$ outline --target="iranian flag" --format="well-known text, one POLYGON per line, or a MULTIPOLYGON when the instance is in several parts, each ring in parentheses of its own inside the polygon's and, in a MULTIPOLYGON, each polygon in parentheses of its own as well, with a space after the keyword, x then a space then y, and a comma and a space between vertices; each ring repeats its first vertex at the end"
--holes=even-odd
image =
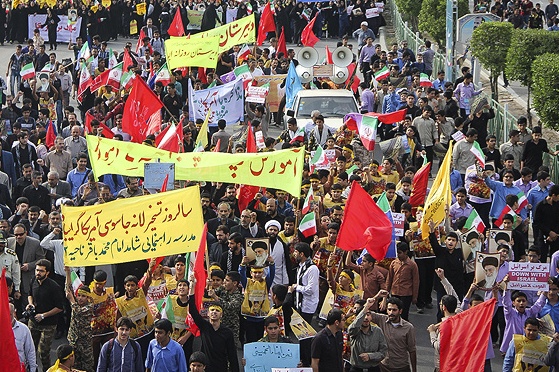
POLYGON ((122 89, 127 89, 131 86, 136 74, 132 71, 127 71, 129 72, 124 72, 122 75, 121 81, 121 85, 122 89))
POLYGON ((109 76, 106 84, 111 86, 116 90, 120 90, 121 82, 123 72, 122 68, 123 64, 122 62, 117 64, 110 70, 109 76))
POLYGON ((309 163, 310 167, 310 171, 313 172, 317 165, 321 165, 327 162, 326 155, 325 157, 324 151, 321 145, 319 144, 315 151, 314 156, 310 159, 309 163))
POLYGON ((241 60, 239 59, 245 60, 251 54, 251 50, 246 43, 239 51, 237 56, 237 60, 241 60))
POLYGON ((476 230, 480 233, 483 233, 486 227, 479 215, 475 209, 473 209, 468 218, 463 228, 468 230, 475 226, 476 230))
POLYGON ((506 205, 505 207, 498 218, 495 222, 495 225, 502 229, 503 227, 503 220, 506 214, 508 214, 512 215, 514 219, 513 224, 513 226, 516 221, 517 215, 512 209, 510 206, 506 205))
POLYGON ((317 233, 317 229, 315 217, 315 213, 311 211, 311 213, 306 214, 301 220, 300 224, 298 228, 305 237, 309 237, 317 233))
POLYGON ((388 68, 385 65, 383 68, 374 74, 375 79, 376 81, 380 81, 388 78, 390 73, 388 68))
POLYGON ((89 69, 85 64, 86 63, 82 63, 82 65, 79 78, 79 83, 78 90, 77 94, 80 98, 89 86, 90 87, 92 83, 91 75, 89 69))
POLYGON ((169 71, 167 66, 167 62, 160 67, 156 74, 155 81, 156 82, 160 81, 163 85, 164 86, 168 85, 171 81, 171 75, 169 71))
POLYGON ((482 151, 480 146, 477 141, 474 141, 470 150, 474 155, 480 164, 482 168, 485 168, 485 156, 482 151))
POLYGON ((77 293, 78 288, 80 288, 83 284, 79 278, 75 271, 71 271, 70 274, 70 278, 71 282, 72 290, 74 294, 77 293))
POLYGON ((432 82, 430 80, 428 75, 423 73, 421 73, 420 76, 420 86, 425 87, 430 87, 432 86, 432 82))
POLYGON ((306 214, 308 213, 310 209, 311 203, 314 199, 314 196, 312 187, 311 187, 308 192, 303 205, 302 210, 301 209, 302 214, 306 214))
MULTIPOLYGON (((110 50, 109 65, 107 66, 111 69, 118 65, 118 61, 116 56, 113 52, 112 47, 110 50)), ((122 71, 122 66, 121 69, 122 71)))
POLYGON ((289 143, 292 144, 297 141, 299 142, 303 142, 304 141, 304 137, 305 131, 304 127, 300 127, 302 128, 298 128, 294 135, 294 136, 289 143))
POLYGON ((363 145, 367 150, 372 151, 374 150, 378 125, 379 121, 378 118, 371 116, 366 116, 361 114, 355 113, 350 113, 344 117, 344 122, 347 127, 352 130, 356 128, 358 132, 363 145))
POLYGON ((521 190, 517 195, 518 197, 518 203, 519 207, 517 208, 515 212, 517 213, 521 213, 519 212, 529 204, 525 195, 521 190))
POLYGON ((26 64, 28 65, 23 66, 20 72, 20 74, 23 80, 30 79, 35 77, 35 71, 33 63, 26 64))
POLYGON ((175 318, 172 304, 172 300, 170 296, 168 295, 167 297, 161 300, 157 303, 157 308, 163 319, 168 319, 171 323, 175 323, 175 318))

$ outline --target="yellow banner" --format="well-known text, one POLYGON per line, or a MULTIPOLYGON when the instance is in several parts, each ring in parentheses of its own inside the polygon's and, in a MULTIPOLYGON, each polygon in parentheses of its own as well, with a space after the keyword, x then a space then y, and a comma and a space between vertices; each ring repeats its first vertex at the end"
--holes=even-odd
POLYGON ((216 68, 218 57, 218 51, 219 37, 214 36, 202 39, 204 40, 185 37, 172 37, 165 41, 165 52, 169 69, 181 67, 194 66, 212 68, 216 68))
POLYGON ((198 33, 190 36, 191 39, 198 39, 202 38, 206 39, 215 36, 219 36, 219 43, 218 54, 228 50, 235 45, 256 42, 256 35, 255 18, 254 13, 249 16, 245 17, 238 20, 205 32, 198 33))
POLYGON ((147 6, 146 3, 138 3, 140 4, 136 4, 136 11, 138 15, 145 15, 146 13, 147 6))
POLYGON ((262 153, 245 153, 235 154, 208 152, 184 153, 174 153, 140 144, 107 139, 96 136, 86 136, 89 155, 93 171, 96 177, 106 174, 114 173, 116 168, 118 173, 127 176, 144 177, 144 163, 161 161, 167 163, 175 163, 175 180, 186 180, 222 182, 278 188, 295 195, 299 195, 301 184, 304 160, 304 148, 291 149, 262 153))
POLYGON ((64 260, 66 266, 89 266, 119 263, 196 251, 199 246, 203 229, 203 219, 198 186, 153 195, 121 199, 109 203, 82 207, 62 207, 65 256, 64 260))
POLYGON ((449 148, 434 180, 427 198, 425 204, 424 214, 421 223, 422 238, 427 240, 429 233, 429 229, 428 222, 432 220, 437 225, 443 222, 446 216, 445 207, 446 206, 450 207, 452 200, 450 184, 450 174, 452 158, 453 146, 451 142, 449 148))

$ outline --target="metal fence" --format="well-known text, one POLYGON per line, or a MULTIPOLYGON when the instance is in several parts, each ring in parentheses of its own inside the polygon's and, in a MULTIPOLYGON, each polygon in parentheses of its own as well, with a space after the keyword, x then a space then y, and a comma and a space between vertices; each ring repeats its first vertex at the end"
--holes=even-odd
MULTIPOLYGON (((495 113, 495 118, 489 121, 488 132, 494 134, 497 138, 498 145, 508 141, 508 135, 511 130, 516 128, 516 122, 517 118, 508 111, 507 103, 503 105, 492 99, 490 95, 485 94, 487 99, 495 113)), ((410 49, 416 53, 421 50, 425 43, 421 38, 419 33, 412 30, 408 27, 407 22, 404 22, 399 12, 394 0, 387 0, 386 7, 390 11, 396 38, 398 42, 406 40, 410 49)), ((543 158, 544 164, 550 168, 552 181, 557 184, 559 183, 559 160, 555 157, 551 156, 546 153, 543 158)), ((433 67, 434 73, 445 69, 445 56, 439 52, 435 52, 433 67)))

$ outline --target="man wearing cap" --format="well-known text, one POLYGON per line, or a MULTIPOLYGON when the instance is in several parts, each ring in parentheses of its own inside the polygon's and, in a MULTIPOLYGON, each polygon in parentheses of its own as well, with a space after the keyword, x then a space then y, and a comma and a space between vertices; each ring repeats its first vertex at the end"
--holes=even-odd
POLYGON ((271 220, 266 223, 265 227, 266 233, 269 238, 269 244, 270 250, 269 254, 273 259, 275 263, 275 274, 272 286, 278 284, 282 284, 286 285, 290 282, 288 274, 291 272, 291 261, 289 255, 289 251, 284 243, 277 237, 281 227, 280 223, 276 220, 271 220))
POLYGON ((21 278, 21 273, 20 264, 17 255, 15 251, 7 247, 7 240, 4 232, 0 230, 0 262, 2 267, 6 268, 8 276, 13 280, 15 292, 14 293, 14 298, 18 300, 21 296, 20 290, 21 278))
POLYGON ((189 311, 196 325, 200 329, 201 346, 201 350, 208 358, 209 362, 206 366, 206 371, 211 372, 220 372, 224 371, 239 372, 239 365, 233 332, 228 328, 221 324, 221 319, 223 315, 222 307, 218 305, 213 305, 208 308, 209 321, 203 318, 196 307, 194 294, 195 282, 193 279, 190 284, 190 288, 189 311))
POLYGON ((358 47, 361 47, 365 45, 368 37, 371 37, 373 42, 376 38, 374 32, 368 27, 368 23, 366 21, 362 21, 360 25, 360 29, 357 30, 353 32, 353 38, 357 39, 358 41, 358 47))

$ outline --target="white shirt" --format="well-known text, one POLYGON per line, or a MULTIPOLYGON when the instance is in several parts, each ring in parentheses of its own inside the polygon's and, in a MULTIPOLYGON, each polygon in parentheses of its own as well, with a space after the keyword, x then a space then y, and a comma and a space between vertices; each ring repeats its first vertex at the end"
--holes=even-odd
POLYGON ((29 328, 24 324, 16 320, 12 327, 15 339, 16 346, 18 351, 19 358, 21 363, 24 363, 28 371, 35 371, 37 368, 35 347, 32 338, 29 328))
MULTIPOLYGON (((55 235, 54 232, 51 232, 42 240, 40 244, 43 249, 46 249, 54 252, 55 259, 54 262, 54 272, 59 275, 66 277, 66 273, 64 269, 64 248, 62 239, 53 239, 55 235)), ((79 271, 78 276, 83 283, 85 280, 85 270, 83 266, 78 268, 73 268, 71 269, 77 272, 79 271)))
POLYGON ((275 271, 274 280, 273 278, 272 286, 278 284, 285 284, 285 285, 289 284, 289 280, 285 263, 285 254, 283 244, 278 239, 273 247, 270 248, 271 252, 270 254, 274 261, 275 271))
POLYGON ((313 264, 305 270, 306 262, 304 262, 299 264, 297 271, 297 284, 295 296, 296 306, 298 306, 300 296, 303 296, 302 301, 301 308, 297 308, 298 311, 309 314, 314 314, 318 306, 319 298, 319 270, 317 266, 313 264))

